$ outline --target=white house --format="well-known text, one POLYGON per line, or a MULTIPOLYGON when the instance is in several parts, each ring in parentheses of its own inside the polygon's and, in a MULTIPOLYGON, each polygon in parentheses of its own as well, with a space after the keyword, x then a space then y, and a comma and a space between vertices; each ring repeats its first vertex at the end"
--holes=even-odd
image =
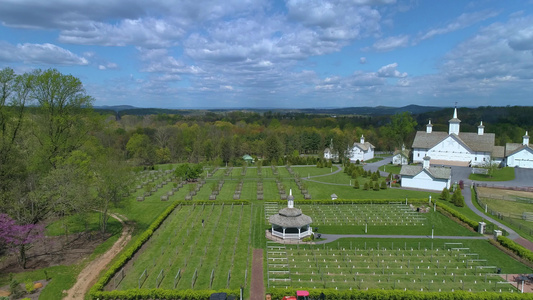
POLYGON ((401 186, 411 188, 425 189, 429 190, 440 191, 445 188, 449 188, 451 184, 451 168, 447 167, 434 167, 430 166, 430 157, 427 156, 423 158, 423 165, 403 165, 400 172, 401 180, 401 186))
POLYGON ((410 151, 405 149, 405 145, 402 145, 402 149, 401 150, 397 150, 393 153, 392 162, 395 165, 407 165, 409 162, 409 157, 410 151))
POLYGON ((418 131, 412 144, 413 154, 413 162, 422 162, 424 157, 429 156, 434 164, 441 164, 465 166, 484 166, 491 162, 501 164, 504 159, 504 146, 495 146, 495 133, 485 133, 483 123, 481 122, 476 133, 460 132, 460 121, 457 116, 457 108, 455 108, 452 119, 449 120, 449 132, 436 132, 432 130, 431 119, 426 126, 426 131, 418 131))
POLYGON ((348 149, 347 153, 346 154, 347 158, 349 158, 351 162, 355 162, 358 160, 362 162, 374 158, 374 152, 375 146, 368 142, 365 142, 364 136, 362 135, 359 143, 354 143, 352 147, 348 149))
POLYGON ((338 160, 338 152, 337 152, 332 149, 328 147, 324 151, 324 158, 327 159, 334 160, 338 160))
POLYGON ((506 165, 510 167, 533 168, 533 149, 529 143, 529 138, 527 130, 526 133, 523 137, 523 141, 522 144, 514 143, 507 143, 505 149, 506 165))

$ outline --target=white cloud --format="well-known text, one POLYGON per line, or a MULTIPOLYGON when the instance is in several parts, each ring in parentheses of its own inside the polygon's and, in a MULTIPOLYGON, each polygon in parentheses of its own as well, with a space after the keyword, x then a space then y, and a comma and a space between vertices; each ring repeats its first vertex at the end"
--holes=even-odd
POLYGON ((359 61, 361 65, 362 64, 365 64, 367 61, 366 57, 361 57, 359 61))
POLYGON ((4 42, 0 44, 0 60, 14 62, 23 62, 27 64, 68 65, 88 65, 89 61, 85 57, 81 57, 75 54, 70 51, 52 44, 47 43, 41 44, 37 44, 27 43, 14 45, 4 42))
POLYGON ((465 28, 477 23, 496 16, 499 14, 493 11, 485 10, 481 11, 472 13, 464 13, 443 27, 431 29, 424 33, 420 35, 419 40, 425 40, 433 37, 438 35, 442 35, 465 28))
MULTIPOLYGON (((382 39, 378 40, 373 44, 372 49, 381 52, 385 52, 393 50, 397 48, 407 47, 409 43, 409 36, 405 35, 401 35, 397 36, 389 37, 382 39)), ((366 49, 364 50, 368 50, 370 49, 366 49)))
POLYGON ((176 44, 176 40, 178 40, 186 33, 183 29, 167 22, 163 20, 149 18, 147 19, 140 19, 132 20, 130 19, 122 20, 116 25, 98 22, 92 22, 81 28, 63 30, 59 36, 59 40, 64 43, 111 46, 117 46, 136 45, 146 47, 168 47, 176 44))
POLYGON ((380 77, 391 77, 402 78, 407 76, 407 73, 403 72, 404 73, 400 72, 395 68, 399 67, 397 63, 393 63, 382 67, 378 70, 377 75, 380 77))

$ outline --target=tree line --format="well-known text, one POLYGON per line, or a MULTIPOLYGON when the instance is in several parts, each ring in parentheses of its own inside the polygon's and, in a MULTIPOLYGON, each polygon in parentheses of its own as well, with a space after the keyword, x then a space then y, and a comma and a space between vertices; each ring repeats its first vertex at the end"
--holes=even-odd
POLYGON ((36 70, 19 76, 10 68, 0 69, 0 210, 2 214, 0 220, 0 254, 8 250, 17 251, 22 268, 26 263, 26 252, 36 237, 42 235, 42 222, 50 218, 60 218, 75 214, 83 214, 96 210, 101 211, 100 230, 105 233, 108 219, 107 212, 112 202, 120 201, 131 173, 121 154, 116 152, 115 148, 106 146, 102 135, 107 129, 107 125, 103 117, 95 113, 92 109, 93 99, 86 93, 80 80, 74 76, 62 74, 56 70, 36 70))

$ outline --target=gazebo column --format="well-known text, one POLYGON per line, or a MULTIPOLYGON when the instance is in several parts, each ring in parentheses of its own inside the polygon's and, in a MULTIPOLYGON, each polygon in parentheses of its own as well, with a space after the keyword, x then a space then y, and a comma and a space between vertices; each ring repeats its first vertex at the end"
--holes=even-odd
POLYGON ((298 227, 298 231, 299 233, 298 238, 301 238, 301 229, 302 228, 298 227))
POLYGON ((285 229, 287 228, 283 227, 282 226, 283 232, 283 239, 285 239, 285 229))

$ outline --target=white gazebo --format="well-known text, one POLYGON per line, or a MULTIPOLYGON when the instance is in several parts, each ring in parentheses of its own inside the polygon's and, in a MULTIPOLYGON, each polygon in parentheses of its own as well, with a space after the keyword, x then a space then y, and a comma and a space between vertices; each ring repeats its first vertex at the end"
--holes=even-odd
POLYGON ((281 209, 277 214, 270 216, 269 221, 271 224, 271 229, 272 235, 284 239, 301 239, 313 234, 312 228, 310 225, 312 222, 312 218, 302 213, 301 209, 294 208, 294 198, 292 195, 292 190, 290 190, 290 194, 288 197, 288 207, 281 209))

